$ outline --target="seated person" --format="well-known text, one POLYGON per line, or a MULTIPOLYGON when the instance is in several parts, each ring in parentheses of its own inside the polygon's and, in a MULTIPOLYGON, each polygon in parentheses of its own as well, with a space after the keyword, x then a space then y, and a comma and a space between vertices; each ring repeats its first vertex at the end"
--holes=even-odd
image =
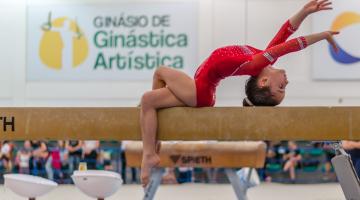
POLYGON ((288 148, 283 156, 284 161, 285 163, 283 169, 285 172, 289 171, 291 182, 291 183, 295 183, 296 179, 296 175, 295 170, 300 161, 301 161, 302 157, 298 148, 297 144, 293 141, 289 141, 288 144, 288 148))

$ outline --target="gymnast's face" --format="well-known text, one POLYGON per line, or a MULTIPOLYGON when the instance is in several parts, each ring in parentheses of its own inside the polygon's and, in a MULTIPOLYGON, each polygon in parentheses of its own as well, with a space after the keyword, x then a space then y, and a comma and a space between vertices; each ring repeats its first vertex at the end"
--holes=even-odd
POLYGON ((269 87, 272 94, 275 100, 280 103, 284 99, 285 95, 285 90, 288 83, 288 82, 285 70, 281 69, 277 69, 271 66, 267 66, 269 67, 264 68, 262 72, 260 73, 259 82, 259 86, 262 87, 269 87))

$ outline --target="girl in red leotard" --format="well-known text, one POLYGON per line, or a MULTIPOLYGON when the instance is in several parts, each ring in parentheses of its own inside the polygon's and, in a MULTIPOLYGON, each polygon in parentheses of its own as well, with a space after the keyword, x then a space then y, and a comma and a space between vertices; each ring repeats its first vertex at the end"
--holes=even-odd
POLYGON ((160 144, 156 141, 157 123, 157 109, 164 108, 181 106, 198 107, 210 107, 215 105, 215 93, 216 87, 222 79, 230 76, 249 75, 251 76, 247 82, 246 87, 246 97, 243 102, 243 106, 276 106, 282 101, 285 95, 285 89, 288 82, 284 70, 272 68, 272 66, 278 58, 291 52, 298 51, 321 40, 326 40, 337 50, 333 37, 337 32, 327 31, 293 39, 286 41, 291 34, 296 31, 302 22, 309 14, 320 11, 332 9, 330 0, 311 0, 296 14, 286 22, 265 50, 260 50, 247 45, 236 45, 223 47, 215 50, 201 65, 198 69, 193 79, 183 72, 167 67, 159 67, 154 74, 152 87, 152 91, 147 92, 142 96, 141 105, 140 121, 142 134, 143 146, 143 157, 141 169, 141 179, 143 186, 147 185, 149 180, 150 170, 160 162, 158 151, 160 144))

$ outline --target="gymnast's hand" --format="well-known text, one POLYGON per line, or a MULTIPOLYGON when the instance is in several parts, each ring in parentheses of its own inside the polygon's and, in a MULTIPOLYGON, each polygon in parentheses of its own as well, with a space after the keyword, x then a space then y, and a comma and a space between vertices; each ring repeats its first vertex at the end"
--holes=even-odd
POLYGON ((313 44, 323 40, 327 40, 332 47, 337 53, 339 49, 333 37, 335 36, 333 35, 337 35, 341 32, 335 31, 324 31, 326 32, 322 32, 309 35, 304 37, 306 41, 308 47, 309 46, 313 44))
POLYGON ((329 0, 311 0, 310 2, 305 5, 304 4, 303 11, 307 15, 317 12, 325 10, 332 10, 332 6, 331 8, 332 2, 329 0))
POLYGON ((337 53, 339 50, 337 45, 333 37, 335 35, 337 35, 341 32, 335 31, 325 31, 324 34, 325 34, 325 38, 329 43, 335 51, 337 53))
POLYGON ((311 14, 317 12, 325 10, 330 10, 332 9, 331 4, 332 6, 332 2, 329 0, 312 0, 305 5, 304 5, 302 9, 289 19, 291 24, 293 28, 297 29, 301 24, 306 17, 311 14))

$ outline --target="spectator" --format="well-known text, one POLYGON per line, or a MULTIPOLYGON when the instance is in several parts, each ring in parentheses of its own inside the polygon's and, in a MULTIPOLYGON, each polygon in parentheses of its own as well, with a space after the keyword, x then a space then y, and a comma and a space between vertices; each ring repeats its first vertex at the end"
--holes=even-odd
POLYGON ((328 180, 330 179, 330 175, 332 167, 331 160, 335 155, 335 151, 334 150, 329 143, 324 143, 322 148, 323 148, 325 153, 326 159, 324 166, 325 174, 323 178, 324 180, 328 180))
POLYGON ((175 168, 167 168, 166 167, 165 172, 162 178, 162 183, 165 184, 176 184, 178 183, 176 179, 175 170, 175 168))
POLYGON ((60 140, 55 147, 51 148, 50 154, 46 167, 49 179, 54 180, 59 183, 63 183, 64 182, 65 174, 63 169, 66 168, 63 166, 68 166, 68 158, 67 151, 65 147, 65 142, 60 140))
POLYGON ((359 178, 360 172, 360 142, 356 141, 342 141, 342 145, 343 147, 346 151, 351 157, 352 162, 356 172, 359 178))
POLYGON ((296 179, 296 175, 295 170, 299 162, 301 161, 302 157, 296 143, 292 141, 289 141, 288 144, 288 148, 286 151, 286 152, 283 157, 285 163, 283 169, 285 172, 289 171, 291 182, 291 183, 295 183, 296 179))
POLYGON ((12 168, 12 159, 11 161, 12 155, 11 157, 12 150, 12 146, 9 141, 5 141, 2 143, 0 155, 1 159, 1 161, 6 171, 7 172, 11 172, 12 168))
POLYGON ((74 170, 74 169, 78 169, 79 162, 81 161, 82 154, 82 150, 83 142, 79 140, 71 140, 66 142, 66 148, 68 152, 69 171, 69 174, 72 174, 74 170))
POLYGON ((270 182, 272 181, 272 177, 269 175, 268 174, 266 168, 270 165, 274 165, 279 166, 280 170, 283 162, 282 153, 283 155, 282 149, 281 142, 277 141, 270 141, 268 142, 267 143, 267 153, 266 151, 265 165, 264 163, 265 168, 264 170, 260 170, 259 174, 266 182, 270 182))
POLYGON ((69 174, 69 153, 66 147, 66 142, 64 141, 59 141, 58 144, 60 151, 61 170, 63 173, 64 178, 66 178, 69 174))
POLYGON ((39 141, 33 140, 35 141, 31 141, 31 145, 33 150, 32 154, 30 170, 32 175, 38 176, 39 175, 45 177, 46 175, 45 168, 45 164, 47 161, 49 154, 48 150, 47 145, 44 141, 39 141))
POLYGON ((218 174, 219 170, 222 170, 219 168, 194 168, 194 175, 198 172, 205 172, 204 176, 201 177, 201 180, 196 180, 197 176, 195 176, 195 180, 193 181, 197 182, 212 183, 216 183, 217 181, 218 174))
MULTIPOLYGON (((121 176, 125 184, 127 183, 127 166, 125 152, 126 146, 128 142, 129 141, 122 141, 120 151, 121 169, 121 176)), ((131 172, 131 182, 134 183, 138 183, 139 181, 137 179, 137 169, 133 167, 130 168, 131 172)))
POLYGON ((49 147, 49 156, 46 165, 46 169, 48 177, 48 179, 53 180, 57 180, 62 176, 61 171, 61 165, 60 154, 60 150, 58 146, 57 145, 55 146, 49 147))
POLYGON ((32 155, 32 151, 31 144, 29 140, 25 140, 23 146, 17 153, 16 159, 16 163, 19 168, 19 173, 22 174, 30 174, 30 159, 32 155))
POLYGON ((177 182, 181 184, 184 183, 188 183, 192 182, 192 174, 193 168, 189 167, 179 167, 178 169, 178 173, 177 182))
POLYGON ((99 141, 92 140, 88 140, 86 141, 85 142, 84 140, 82 149, 83 153, 83 158, 84 160, 87 164, 87 168, 90 169, 96 169, 98 153, 98 150, 100 145, 99 141))
POLYGON ((103 149, 102 151, 101 149, 101 161, 104 167, 104 170, 112 170, 114 169, 112 165, 111 159, 112 155, 112 151, 108 149, 107 150, 103 149))

